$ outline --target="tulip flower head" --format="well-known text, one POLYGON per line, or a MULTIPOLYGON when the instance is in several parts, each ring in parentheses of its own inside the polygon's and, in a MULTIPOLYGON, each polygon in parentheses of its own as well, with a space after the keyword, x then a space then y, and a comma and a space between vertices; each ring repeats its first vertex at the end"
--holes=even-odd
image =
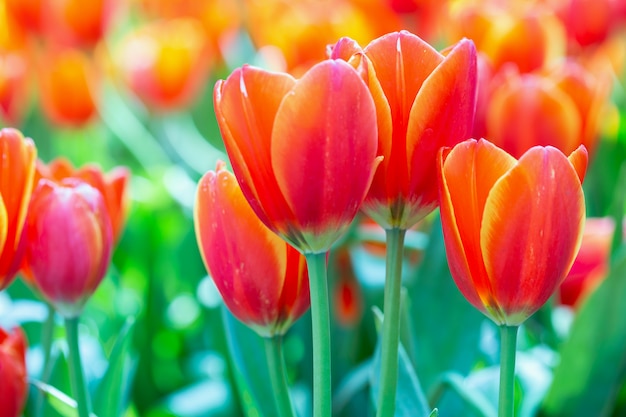
POLYGON ((22 415, 22 411, 27 397, 27 374, 25 361, 26 341, 23 331, 19 328, 15 328, 9 333, 0 328, 0 395, 1 403, 0 415, 3 417, 18 417, 22 415))
POLYGON ((250 66, 236 69, 225 81, 221 80, 215 85, 214 97, 216 114, 223 139, 235 173, 245 196, 255 212, 268 227, 304 253, 321 253, 327 251, 349 225, 358 211, 368 189, 379 160, 376 155, 376 112, 373 100, 365 84, 355 69, 341 60, 326 60, 314 66, 298 80, 287 74, 270 72, 250 66))
POLYGON ((581 184, 587 164, 587 153, 583 145, 566 157, 561 151, 552 147, 533 147, 517 160, 499 148, 483 139, 477 141, 472 139, 441 151, 438 158, 440 178, 441 217, 448 260, 454 281, 468 301, 499 325, 518 326, 543 305, 561 284, 571 267, 581 244, 585 214, 585 204, 581 184))
POLYGON ((378 148, 384 159, 376 173, 371 187, 363 205, 363 211, 386 229, 393 228, 408 229, 435 209, 438 203, 436 181, 436 153, 443 146, 451 146, 470 137, 473 122, 476 97, 477 67, 476 51, 472 41, 464 39, 444 53, 439 53, 423 40, 409 32, 403 31, 389 34, 375 40, 362 50, 353 40, 343 38, 332 48, 331 57, 343 58, 361 70, 374 98, 377 115, 378 148))
POLYGON ((228 308, 237 318, 264 337, 283 334, 310 306, 307 268, 304 256, 267 228, 257 217, 244 197, 234 176, 224 168, 224 164, 219 162, 215 171, 209 171, 199 182, 194 213, 195 231, 203 260, 228 308))
POLYGON ((24 137, 19 131, 10 128, 0 129, 0 246, 0 290, 6 288, 13 280, 21 263, 23 248, 20 244, 28 206, 32 191, 35 172, 36 149, 32 140, 24 137))
POLYGON ((41 293, 64 317, 69 318, 78 316, 87 300, 96 289, 106 273, 111 257, 113 237, 110 217, 104 199, 98 190, 86 183, 75 178, 67 178, 58 183, 45 179, 41 179, 32 197, 25 229, 26 248, 25 259, 28 270, 41 293))

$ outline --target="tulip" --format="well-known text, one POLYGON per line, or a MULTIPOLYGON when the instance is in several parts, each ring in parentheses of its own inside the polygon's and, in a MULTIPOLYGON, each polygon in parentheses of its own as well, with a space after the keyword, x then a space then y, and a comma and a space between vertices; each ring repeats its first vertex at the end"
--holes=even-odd
POLYGON ((215 170, 205 174, 198 185, 194 210, 194 221, 197 240, 203 260, 227 306, 234 316, 265 338, 268 367, 279 417, 295 417, 286 382, 282 349, 282 336, 290 327, 309 307, 310 303, 306 258, 264 225, 249 206, 233 174, 226 170, 224 163, 219 161, 215 170))
POLYGON ((215 171, 210 171, 199 181, 194 212, 194 221, 197 240, 203 260, 226 304, 235 317, 265 337, 284 334, 289 328, 310 306, 308 278, 304 256, 265 226, 254 213, 245 199, 233 174, 227 171, 223 163, 219 162, 215 171))
POLYGON ((599 72, 593 75, 576 62, 570 60, 541 73, 518 74, 515 70, 486 81, 486 88, 490 90, 490 96, 479 104, 485 107, 478 112, 484 116, 485 135, 495 144, 516 158, 520 156, 531 147, 553 145, 568 155, 583 143, 591 155, 594 151, 599 137, 600 120, 610 92, 611 82, 608 73, 599 72))
POLYGON ((18 417, 22 415, 22 411, 27 397, 27 375, 25 359, 26 343, 26 339, 23 331, 19 328, 15 328, 9 333, 0 328, 0 396, 2 406, 0 414, 3 417, 18 417))
POLYGON ((24 137, 19 131, 10 128, 0 129, 0 252, 0 290, 6 288, 13 280, 18 270, 22 260, 23 246, 20 244, 29 202, 33 187, 33 181, 35 172, 36 149, 32 140, 24 137))
POLYGON ((357 72, 343 61, 328 60, 314 66, 301 78, 297 80, 287 74, 270 72, 250 66, 245 66, 234 71, 226 81, 217 81, 214 96, 216 114, 226 149, 243 192, 255 212, 268 227, 304 253, 324 253, 342 235, 357 213, 369 187, 378 161, 376 157, 376 114, 372 98, 357 72))
POLYGON ((451 148, 444 148, 438 155, 441 216, 446 252, 452 276, 460 291, 471 304, 501 327, 500 389, 498 417, 514 417, 514 385, 517 329, 525 320, 542 306, 556 290, 567 274, 581 245, 585 214, 585 203, 581 185, 588 160, 586 149, 582 145, 567 157, 558 149, 551 147, 532 147, 517 160, 488 141, 470 139, 451 148))
POLYGON ((512 7, 506 8, 492 4, 486 6, 467 2, 456 9, 453 19, 455 23, 452 27, 458 37, 467 37, 474 40, 478 50, 485 54, 496 71, 512 65, 523 73, 536 70, 555 60, 562 58, 566 52, 566 39, 565 28, 552 10, 534 3, 516 8, 512 7))
POLYGON ((351 40, 344 38, 333 48, 331 56, 344 58, 358 67, 362 66, 361 57, 366 61, 364 75, 375 101, 378 121, 378 148, 384 159, 376 173, 371 187, 362 207, 363 211, 386 229, 395 228, 407 230, 437 207, 436 167, 435 161, 438 149, 443 146, 451 146, 470 137, 473 122, 476 93, 476 51, 472 41, 462 40, 443 55, 418 37, 405 31, 386 35, 374 41, 362 50, 351 40))
POLYGON ((441 215, 447 255, 452 275, 461 292, 470 303, 499 325, 518 326, 543 305, 563 281, 573 263, 581 243, 584 223, 585 207, 581 184, 587 164, 587 152, 582 145, 566 158, 558 149, 551 147, 533 147, 517 160, 484 139, 477 141, 472 139, 440 152, 438 159, 440 173, 441 215))
POLYGON ((96 104, 98 76, 93 63, 86 54, 77 49, 63 49, 58 51, 47 50, 39 65, 39 77, 41 100, 42 107, 47 118, 55 124, 63 126, 80 126, 90 121, 96 115, 96 104))
POLYGON ((611 218, 605 217, 603 218, 587 218, 585 225, 581 247, 569 273, 559 288, 557 301, 561 304, 576 308, 597 288, 606 277, 609 271, 609 262, 612 240, 615 229, 615 221, 611 218))
POLYGON ((181 18, 156 22, 139 28, 123 40, 117 59, 117 65, 123 78, 133 93, 151 109, 161 111, 183 108, 190 105, 202 90, 206 79, 211 57, 205 31, 198 20, 190 18, 185 19, 181 18))
POLYGON ((58 183, 42 178, 33 194, 25 229, 26 248, 25 261, 38 289, 44 297, 66 318, 78 317, 86 301, 96 289, 106 273, 110 260, 113 240, 111 222, 104 199, 98 190, 86 183, 74 178, 67 178, 58 183))
POLYGON ((46 35, 62 43, 70 45, 91 47, 104 38, 112 19, 117 0, 92 0, 86 3, 79 0, 56 0, 51 2, 47 0, 47 19, 45 19, 46 35))

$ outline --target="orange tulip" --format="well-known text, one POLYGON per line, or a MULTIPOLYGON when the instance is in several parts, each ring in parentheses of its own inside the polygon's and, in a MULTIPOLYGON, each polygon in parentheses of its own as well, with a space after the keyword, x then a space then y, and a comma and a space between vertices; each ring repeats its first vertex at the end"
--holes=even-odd
POLYGON ((516 326, 522 323, 545 303, 562 282, 572 265, 581 243, 585 216, 585 204, 581 184, 587 164, 587 153, 583 145, 567 157, 558 149, 551 147, 533 147, 517 160, 484 139, 477 141, 472 139, 441 151, 438 158, 440 178, 441 216, 447 256, 453 278, 466 299, 498 325, 516 326))
POLYGON ((308 275, 304 256, 263 225, 247 203, 233 174, 225 170, 224 164, 219 162, 215 171, 210 171, 199 181, 194 212, 195 231, 203 260, 228 308, 237 318, 265 337, 283 334, 309 307, 308 275))
POLYGON ((25 360, 26 344, 26 339, 23 331, 19 328, 15 328, 9 333, 0 328, 0 396, 2 406, 0 414, 3 417, 18 417, 22 415, 22 411, 27 397, 27 373, 25 360))
POLYGON ((59 183, 66 178, 76 178, 85 182, 98 190, 104 198, 104 202, 111 221, 114 242, 118 241, 123 230, 128 212, 129 201, 128 194, 128 188, 130 177, 130 171, 125 167, 120 166, 115 168, 108 173, 104 173, 100 167, 94 164, 88 164, 79 168, 75 168, 66 158, 58 158, 46 165, 39 160, 37 166, 36 183, 41 178, 49 179, 59 183))
POLYGON ((404 31, 386 35, 374 41, 362 50, 354 41, 344 38, 333 48, 331 56, 344 58, 357 67, 365 66, 364 75, 375 101, 378 121, 378 148, 384 159, 374 178, 372 185, 363 205, 363 211, 386 229, 395 228, 408 229, 436 208, 438 203, 436 180, 436 153, 443 146, 451 146, 470 137, 473 122, 476 93, 476 51, 471 41, 463 40, 442 55, 418 37, 408 32, 404 31))
POLYGON ((21 238, 28 206, 32 191, 35 172, 36 149, 32 140, 24 137, 20 132, 14 129, 6 128, 0 130, 0 252, 0 290, 6 288, 13 280, 21 264, 22 252, 21 238))
POLYGON ((478 111, 485 116, 485 135, 494 143, 515 157, 519 157, 533 145, 553 145, 568 155, 583 143, 592 154, 599 135, 599 121, 610 91, 610 78, 608 73, 593 75, 574 61, 566 61, 560 65, 544 73, 534 73, 522 74, 512 71, 494 78, 486 88, 491 90, 489 98, 481 103, 485 106, 484 111, 478 111))
POLYGON ((353 220, 370 185, 378 160, 376 156, 376 116, 373 100, 361 78, 351 66, 340 60, 328 60, 313 66, 299 81, 285 73, 273 73, 249 66, 245 66, 234 71, 226 81, 219 80, 214 91, 215 110, 226 149, 243 192, 256 213, 266 225, 304 253, 321 253, 327 251, 353 220))
POLYGON ((530 2, 524 7, 512 7, 506 8, 493 4, 476 4, 468 2, 458 7, 453 18, 454 23, 451 28, 458 38, 467 37, 475 41, 477 49, 487 56, 496 71, 506 66, 513 64, 523 73, 528 72, 541 68, 547 63, 564 56, 566 49, 566 39, 565 30, 561 22, 551 9, 530 2))
POLYGON ((211 57, 205 31, 198 20, 190 18, 182 18, 155 22, 140 28, 131 34, 123 41, 117 60, 122 76, 132 91, 149 107, 156 110, 169 110, 189 106, 202 90, 207 76, 211 57))
POLYGON ((48 15, 45 21, 47 35, 52 37, 55 41, 70 45, 91 47, 104 38, 109 26, 117 1, 118 0, 90 0, 88 3, 80 0, 55 0, 51 2, 47 0, 48 15))
POLYGON ((77 49, 65 49, 58 51, 47 50, 40 63, 39 72, 41 103, 45 114, 49 120, 58 125, 78 126, 86 123, 92 119, 96 113, 97 73, 92 62, 84 53, 77 49))
POLYGON ((113 241, 111 223, 103 197, 97 189, 75 178, 67 178, 58 183, 42 178, 32 196, 25 228, 25 260, 28 270, 41 294, 66 318, 78 317, 85 303, 101 282, 106 272, 110 261, 113 241))

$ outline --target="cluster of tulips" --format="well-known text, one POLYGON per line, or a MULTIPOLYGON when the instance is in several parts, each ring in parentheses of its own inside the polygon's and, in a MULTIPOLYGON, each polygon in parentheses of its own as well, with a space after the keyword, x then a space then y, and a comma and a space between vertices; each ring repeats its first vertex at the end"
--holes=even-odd
MULTIPOLYGON (((418 37, 406 31, 384 35, 363 48, 350 38, 343 38, 330 48, 330 58, 313 66, 300 79, 246 65, 215 86, 214 98, 217 118, 234 174, 221 163, 201 179, 196 199, 195 226, 204 261, 232 314, 270 340, 267 351, 280 352, 280 338, 311 305, 314 359, 314 416, 331 416, 329 314, 326 269, 327 253, 351 224, 359 209, 387 231, 387 257, 378 416, 394 415, 397 376, 403 243, 406 232, 440 205, 447 256, 453 278, 466 299, 502 328, 503 345, 500 416, 513 416, 513 382, 517 328, 552 296, 571 268, 581 243, 585 214, 582 184, 589 156, 583 144, 567 154, 552 146, 534 146, 522 153, 518 159, 485 139, 471 139, 477 88, 477 53, 473 42, 465 39, 440 53, 418 37)), ((293 416, 282 370, 273 360, 278 406, 284 416, 293 416)))

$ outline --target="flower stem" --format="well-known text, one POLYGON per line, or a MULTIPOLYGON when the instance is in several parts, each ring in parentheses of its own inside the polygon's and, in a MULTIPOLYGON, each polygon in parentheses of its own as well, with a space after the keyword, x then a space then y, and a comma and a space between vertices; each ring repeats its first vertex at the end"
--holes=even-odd
POLYGON ((407 231, 403 229, 394 228, 386 230, 386 271, 384 297, 384 317, 382 327, 381 365, 377 417, 392 417, 395 412, 395 406, 398 370, 398 355, 400 320, 400 308, 402 267, 404 240, 407 231))
POLYGON ((279 417, 294 417, 295 415, 289 394, 285 371, 283 352, 282 346, 283 346, 281 334, 270 338, 265 338, 265 344, 266 356, 273 390, 279 417))
POLYGON ((309 276, 311 305, 312 325, 313 360, 313 417, 331 417, 331 363, 329 306, 327 282, 326 253, 317 253, 315 254, 305 254, 309 276))
MULTIPOLYGON (((43 325, 41 333, 41 343, 44 355, 44 359, 40 381, 47 384, 52 370, 52 365, 51 356, 55 317, 56 312, 54 308, 50 303, 46 303, 47 305, 48 315, 43 325)), ((44 403, 44 395, 42 391, 38 391, 38 397, 36 401, 36 407, 35 416, 40 417, 43 415, 44 403)))
POLYGON ((499 402, 499 408, 498 417, 514 417, 514 395, 515 375, 516 343, 518 326, 508 326, 504 325, 500 327, 501 331, 501 344, 499 402))
POLYGON ((69 363, 70 367, 70 380, 75 399, 77 403, 79 417, 89 417, 89 400, 86 388, 80 354, 79 347, 78 330, 79 316, 73 317, 65 318, 66 335, 69 348, 70 359, 69 363))

